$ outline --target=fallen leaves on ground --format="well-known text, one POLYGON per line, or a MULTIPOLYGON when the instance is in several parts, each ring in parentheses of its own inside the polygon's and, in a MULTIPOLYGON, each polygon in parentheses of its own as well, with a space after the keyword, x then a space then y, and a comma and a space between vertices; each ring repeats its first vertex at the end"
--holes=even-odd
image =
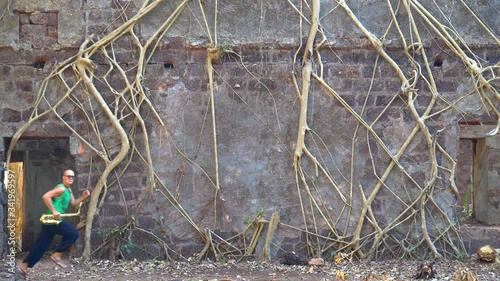
MULTIPOLYGON (((306 280, 319 281, 328 280, 337 281, 350 280, 371 281, 412 280, 412 277, 418 269, 420 262, 416 261, 401 261, 395 260, 371 262, 343 262, 339 264, 335 261, 325 262, 323 266, 307 265, 303 266, 295 265, 284 265, 273 263, 251 261, 241 262, 230 260, 223 262, 214 262, 207 260, 201 262, 191 261, 163 261, 159 260, 139 261, 135 260, 129 261, 114 262, 105 260, 96 260, 89 262, 80 262, 76 259, 71 259, 71 267, 64 269, 57 267, 46 257, 32 269, 28 271, 28 280, 46 281, 51 280, 63 280, 67 281, 86 280, 98 281, 151 280, 197 281, 201 280, 220 281, 253 280, 306 280)), ((459 272, 467 272, 479 280, 489 281, 500 280, 500 268, 499 264, 484 263, 473 258, 466 261, 436 261, 436 277, 431 280, 455 281, 459 272)), ((9 280, 10 276, 5 260, 0 267, 0 280, 9 280)), ((464 279, 468 281, 475 279, 464 279)))

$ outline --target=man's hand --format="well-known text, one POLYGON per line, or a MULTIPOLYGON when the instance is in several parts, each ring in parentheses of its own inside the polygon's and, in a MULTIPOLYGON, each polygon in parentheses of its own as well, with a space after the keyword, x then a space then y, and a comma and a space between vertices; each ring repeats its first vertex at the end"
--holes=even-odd
POLYGON ((56 212, 53 212, 54 219, 56 219, 56 220, 61 218, 61 214, 59 212, 55 211, 56 212))
POLYGON ((90 191, 89 190, 85 190, 84 192, 83 190, 82 197, 84 199, 85 199, 90 196, 90 191))
POLYGON ((73 196, 73 194, 71 194, 71 205, 76 208, 77 206, 83 202, 86 198, 90 196, 91 192, 88 190, 84 190, 86 191, 83 191, 81 196, 76 199, 73 196))

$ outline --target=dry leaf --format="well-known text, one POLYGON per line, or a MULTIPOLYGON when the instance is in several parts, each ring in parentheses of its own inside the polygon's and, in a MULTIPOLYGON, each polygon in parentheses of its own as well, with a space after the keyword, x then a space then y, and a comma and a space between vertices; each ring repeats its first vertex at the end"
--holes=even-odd
POLYGON ((344 272, 337 270, 336 272, 336 276, 338 279, 343 281, 344 279, 345 281, 345 276, 344 272))

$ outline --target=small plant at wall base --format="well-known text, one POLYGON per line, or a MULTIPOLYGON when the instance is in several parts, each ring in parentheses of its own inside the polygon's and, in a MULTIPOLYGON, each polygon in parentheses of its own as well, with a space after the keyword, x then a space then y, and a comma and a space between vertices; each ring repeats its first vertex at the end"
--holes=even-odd
POLYGON ((465 220, 469 220, 473 219, 473 215, 472 204, 467 205, 463 206, 463 208, 462 212, 464 216, 465 220))
POLYGON ((469 184, 466 192, 462 199, 462 213, 465 220, 469 220, 473 219, 473 204, 468 202, 472 202, 473 191, 473 187, 472 184, 469 184))

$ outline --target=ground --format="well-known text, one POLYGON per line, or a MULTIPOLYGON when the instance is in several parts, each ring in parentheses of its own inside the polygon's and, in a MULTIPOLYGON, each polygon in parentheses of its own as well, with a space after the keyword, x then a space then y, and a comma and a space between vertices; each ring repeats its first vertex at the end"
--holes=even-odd
MULTIPOLYGON (((82 263, 75 259, 70 260, 71 266, 65 269, 58 268, 46 255, 34 268, 29 270, 27 280, 45 281, 54 280, 74 281, 79 280, 99 280, 114 281, 137 280, 163 280, 188 281, 209 280, 213 281, 246 280, 309 280, 313 281, 326 280, 359 280, 364 281, 411 280, 418 270, 420 262, 416 261, 400 261, 394 260, 379 262, 354 262, 344 261, 340 264, 329 262, 322 266, 294 266, 269 263, 227 261, 229 262, 177 262, 149 261, 139 262, 135 261, 113 262, 102 260, 82 263)), ((460 272, 464 273, 469 272, 476 277, 478 281, 500 281, 500 264, 483 263, 473 257, 467 260, 457 261, 436 261, 436 268, 437 276, 431 280, 446 280, 455 281, 455 275, 460 272)), ((15 280, 14 276, 9 274, 7 261, 3 260, 1 265, 0 280, 15 280)), ((467 281, 474 279, 459 279, 467 281)))

